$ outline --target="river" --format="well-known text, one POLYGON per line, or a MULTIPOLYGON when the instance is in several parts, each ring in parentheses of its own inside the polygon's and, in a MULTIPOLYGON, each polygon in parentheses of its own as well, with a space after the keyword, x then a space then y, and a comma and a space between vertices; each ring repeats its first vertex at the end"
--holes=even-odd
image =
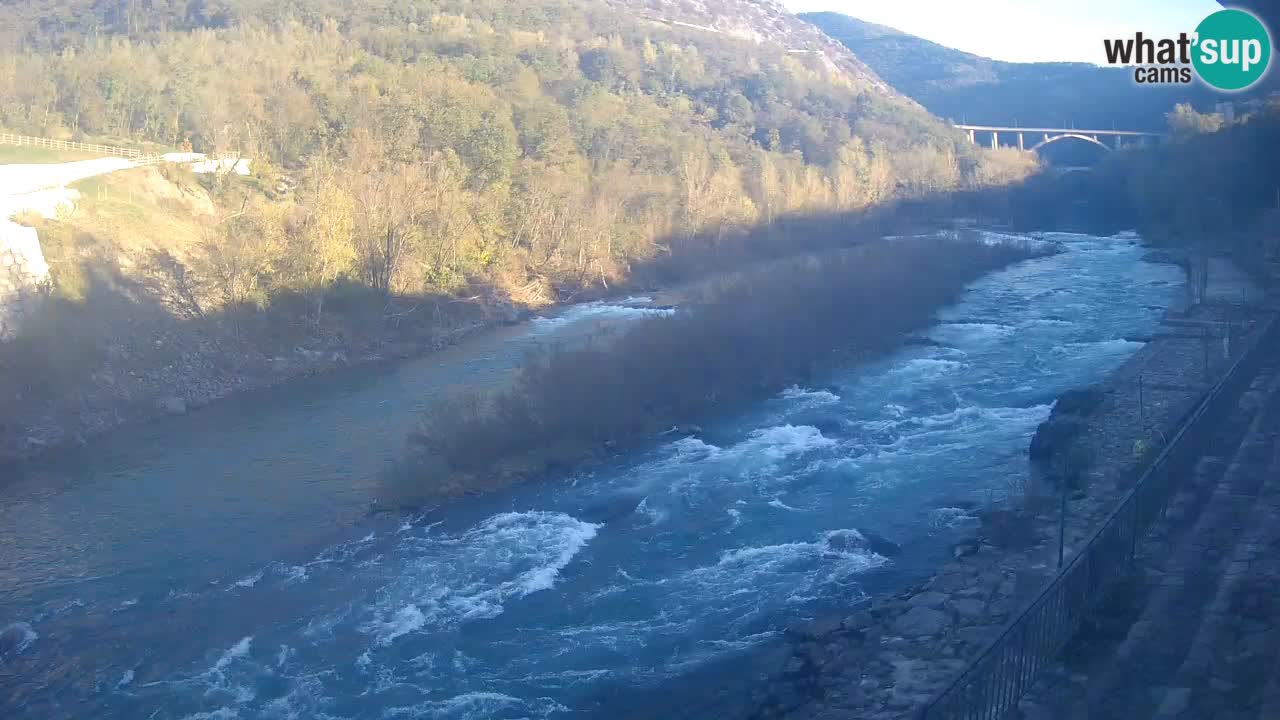
POLYGON ((0 716, 7 718, 555 718, 609 714, 609 687, 646 688, 766 642, 825 603, 847 604, 918 578, 945 557, 950 544, 975 521, 965 509, 1015 491, 1027 477, 1026 443, 1059 392, 1098 380, 1130 356, 1185 287, 1179 268, 1143 262, 1135 237, 1048 234, 1065 252, 1015 265, 974 283, 919 341, 878 362, 837 372, 814 387, 794 387, 691 437, 669 436, 651 447, 571 475, 417 516, 370 515, 419 412, 443 392, 501 382, 531 347, 576 338, 654 311, 643 298, 583 305, 485 334, 447 351, 393 366, 352 370, 226 401, 191 414, 121 431, 72 451, 9 470, 0 492, 0 716), (881 536, 902 546, 892 554, 873 540, 881 536))

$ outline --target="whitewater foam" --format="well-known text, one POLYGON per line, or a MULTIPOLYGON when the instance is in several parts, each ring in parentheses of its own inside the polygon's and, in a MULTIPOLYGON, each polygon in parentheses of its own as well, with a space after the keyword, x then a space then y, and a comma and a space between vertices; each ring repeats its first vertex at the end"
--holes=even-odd
POLYGON ((390 708, 383 712, 383 718, 407 717, 414 718, 447 718, 461 720, 477 720, 490 718, 499 711, 526 707, 526 703, 518 698, 495 692, 470 692, 443 700, 427 701, 410 706, 390 708))
POLYGON ((931 524, 936 527, 954 528, 972 524, 978 522, 978 518, 967 509, 955 507, 940 507, 931 511, 931 524))
MULTIPOLYGON (((204 697, 229 696, 236 705, 243 705, 255 699, 257 693, 250 685, 234 684, 229 677, 231 668, 239 661, 248 657, 250 652, 253 636, 245 636, 221 654, 211 667, 196 675, 172 680, 164 680, 147 683, 143 687, 152 687, 164 685, 184 686, 194 684, 205 686, 204 693, 204 697)), ((232 708, 225 707, 211 713, 198 713, 189 717, 238 717, 238 712, 232 708)))
POLYGON ((538 332, 547 332, 571 324, 587 320, 615 320, 622 321, 675 314, 675 309, 665 308, 636 307, 623 304, 608 303, 601 301, 593 301, 569 308, 557 315, 546 317, 535 317, 530 322, 532 327, 538 332))
POLYGON ((818 428, 807 425, 792 425, 788 424, 752 431, 746 440, 735 445, 726 452, 738 456, 749 455, 763 457, 770 460, 780 460, 790 456, 837 445, 836 440, 825 437, 818 428))
POLYGON ((948 443, 946 439, 970 441, 975 433, 998 431, 1004 433, 1025 432, 1047 419, 1051 409, 1051 405, 1038 405, 1027 407, 987 407, 967 405, 946 412, 923 416, 861 421, 857 425, 874 436, 869 451, 875 453, 892 453, 909 447, 930 454, 950 449, 954 442, 948 443), (931 447, 921 447, 932 443, 931 447))
POLYGON ((996 341, 1013 335, 1016 330, 1013 326, 991 322, 950 322, 937 325, 930 334, 931 339, 950 345, 963 345, 967 343, 996 341))
POLYGON ((792 385, 784 390, 779 397, 784 399, 791 400, 805 401, 809 404, 827 404, 839 402, 841 398, 840 396, 827 390, 813 390, 802 388, 797 385, 792 385))
POLYGON ((0 651, 5 651, 20 654, 33 644, 40 636, 28 622, 15 622, 0 630, 0 640, 4 640, 4 644, 0 645, 0 651))
POLYGON ((520 513, 504 513, 490 517, 472 529, 456 536, 406 539, 399 552, 408 553, 407 572, 397 574, 380 593, 381 599, 368 609, 372 616, 362 624, 362 631, 374 636, 376 644, 386 645, 407 634, 452 627, 459 623, 496 617, 503 612, 508 601, 553 588, 561 572, 596 535, 602 525, 584 522, 562 513, 533 511, 520 513))
POLYGON ((685 462, 697 462, 718 457, 722 453, 722 448, 705 442, 697 437, 685 437, 670 443, 669 447, 676 459, 685 462))
POLYGON ((215 672, 221 673, 233 662, 237 659, 245 657, 249 654, 253 637, 251 636, 246 636, 222 654, 216 662, 212 669, 215 672))
POLYGON ((227 590, 232 590, 236 588, 252 588, 261 580, 264 575, 264 570, 260 570, 237 581, 230 586, 227 590))
POLYGON ((911 378, 910 382, 916 382, 936 380, 944 376, 954 373, 963 367, 963 363, 958 361, 936 358, 916 358, 896 366, 889 370, 889 374, 897 376, 907 376, 911 378))
POLYGON ((208 712, 200 712, 183 716, 180 720, 237 720, 240 716, 238 710, 226 707, 222 707, 217 710, 208 712))
POLYGON ((392 618, 376 625, 377 642, 381 645, 388 645, 401 636, 417 631, 425 626, 428 618, 416 605, 407 605, 399 610, 392 618))
POLYGON ((289 677, 292 687, 286 695, 272 699, 263 706, 261 713, 256 713, 255 717, 289 720, 344 720, 323 711, 332 701, 325 693, 323 685, 317 677, 313 676, 289 677))
POLYGON ((1083 351, 1088 351, 1095 354, 1108 355, 1130 354, 1142 348, 1146 343, 1120 338, 1090 342, 1068 343, 1057 349, 1060 353, 1078 355, 1083 351))
POLYGON ((668 515, 666 511, 650 505, 648 495, 635 507, 635 513, 644 517, 648 518, 647 526, 652 526, 657 525, 666 520, 668 515))
POLYGON ((817 541, 743 547, 724 552, 714 565, 698 567, 686 573, 685 578, 702 586, 706 592, 729 596, 755 592, 768 583, 780 583, 791 588, 795 598, 812 598, 822 585, 838 582, 884 564, 888 559, 868 549, 862 534, 852 528, 825 532, 817 541))

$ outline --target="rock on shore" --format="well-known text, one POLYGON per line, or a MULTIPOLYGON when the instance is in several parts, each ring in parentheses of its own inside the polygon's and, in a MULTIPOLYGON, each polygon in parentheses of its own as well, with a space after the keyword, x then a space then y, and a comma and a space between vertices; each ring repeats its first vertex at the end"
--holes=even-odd
POLYGON ((1083 389, 1071 390, 1062 394, 1054 405, 1049 418, 1039 425, 1030 443, 1029 452, 1031 460, 1044 466, 1063 459, 1072 442, 1087 426, 1090 414, 1095 410, 1105 397, 1105 391, 1098 387, 1092 387, 1083 389))

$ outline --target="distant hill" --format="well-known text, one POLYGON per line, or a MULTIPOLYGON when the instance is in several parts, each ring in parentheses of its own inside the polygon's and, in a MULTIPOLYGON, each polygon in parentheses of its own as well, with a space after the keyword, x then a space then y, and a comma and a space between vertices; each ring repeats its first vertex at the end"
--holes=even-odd
POLYGON ((1212 105, 1217 96, 1198 86, 1136 87, 1129 70, 1081 63, 1014 63, 999 61, 949 48, 900 31, 837 13, 825 12, 799 15, 843 44, 893 87, 924 105, 934 115, 975 124, 1004 124, 1157 130, 1165 129, 1164 115, 1178 102, 1189 102, 1203 109, 1212 105))

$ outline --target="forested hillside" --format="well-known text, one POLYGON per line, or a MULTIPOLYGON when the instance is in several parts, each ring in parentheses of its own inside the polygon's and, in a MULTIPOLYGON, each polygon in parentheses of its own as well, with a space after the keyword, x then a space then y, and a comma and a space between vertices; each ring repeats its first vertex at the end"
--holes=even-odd
POLYGON ((1138 221, 1151 238, 1168 242, 1204 245, 1216 251, 1229 251, 1244 255, 1251 261, 1261 261, 1264 254, 1280 252, 1280 227, 1275 221, 1280 210, 1280 168, 1275 161, 1275 149, 1280 146, 1280 103, 1272 103, 1262 110, 1225 125, 1218 116, 1202 117, 1182 106, 1169 117, 1176 133, 1171 142, 1137 155, 1131 162, 1116 162, 1104 169, 1100 182, 1125 183, 1138 221), (1262 229, 1255 225, 1270 213, 1270 224, 1262 229))
POLYGON ((1165 114, 1177 103, 1189 102, 1201 107, 1213 105, 1213 95, 1201 85, 1137 86, 1130 70, 1079 63, 1015 63, 999 61, 960 51, 890 28, 837 13, 807 13, 800 16, 844 44, 897 89, 915 99, 938 116, 975 124, 989 124, 1163 131, 1165 114))
MULTIPOLYGON (((225 301, 266 303, 277 289, 310 293, 319 308, 326 287, 349 279, 386 292, 457 291, 480 280, 525 300, 546 301, 567 290, 623 278, 632 262, 672 252, 672 244, 702 231, 732 237, 734 229, 796 211, 861 208, 893 196, 942 191, 1019 176, 1030 167, 1024 157, 982 154, 910 101, 885 90, 849 58, 833 63, 829 53, 800 53, 760 36, 664 24, 663 3, 608 3, 597 0, 422 0, 343 3, 328 0, 42 1, 0 7, 0 126, 38 135, 132 138, 176 146, 189 137, 196 150, 238 151, 253 159, 263 193, 213 188, 228 217, 204 262, 225 301)), ((735 6, 749 19, 771 3, 721 2, 716 23, 732 17, 735 6)))
POLYGON ((1188 105, 1178 105, 1166 115, 1170 137, 1163 143, 1109 154, 1089 173, 1043 173, 1014 189, 1008 207, 1013 225, 1024 228, 1082 226, 1106 233, 1134 227, 1150 243, 1235 255, 1244 267, 1259 274, 1268 271, 1264 263, 1280 261, 1280 167, 1274 162, 1274 148, 1280 147, 1280 102, 1273 101, 1255 106, 1229 123, 1220 115, 1197 112, 1188 105))

